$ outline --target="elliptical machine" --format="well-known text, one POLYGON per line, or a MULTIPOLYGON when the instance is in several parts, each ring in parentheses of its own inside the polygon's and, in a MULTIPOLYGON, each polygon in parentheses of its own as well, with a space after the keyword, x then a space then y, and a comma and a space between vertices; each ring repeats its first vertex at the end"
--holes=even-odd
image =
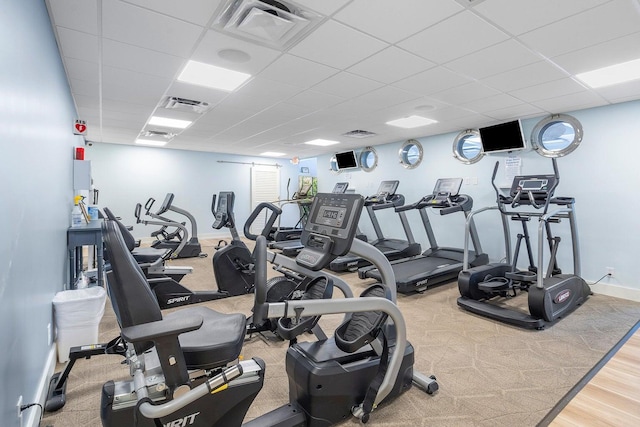
POLYGON ((492 184, 496 192, 497 206, 476 211, 468 216, 465 240, 464 270, 459 274, 458 285, 461 296, 457 301, 459 306, 471 312, 523 328, 540 329, 569 314, 585 301, 591 293, 589 286, 580 276, 580 263, 574 201, 572 197, 553 197, 560 180, 556 158, 552 159, 554 175, 515 176, 508 196, 503 196, 495 183, 499 162, 495 165, 492 177, 492 184), (490 264, 469 268, 468 247, 469 228, 475 214, 497 208, 500 212, 503 226, 507 262, 490 264), (556 259, 561 238, 551 234, 551 223, 559 223, 566 218, 570 226, 573 254, 573 274, 563 274, 557 265, 556 259), (504 306, 492 304, 497 297, 515 297, 520 290, 528 293, 529 314, 504 306), (509 234, 509 219, 520 222, 524 232, 518 235, 513 261, 509 262, 511 252, 509 234), (537 267, 534 262, 527 223, 538 218, 538 246, 537 267), (525 243, 529 264, 527 270, 518 270, 517 266, 521 245, 525 243), (542 269, 546 236, 550 258, 545 276, 542 269), (556 206, 556 210, 549 212, 549 206, 556 206))
POLYGON ((197 236, 197 226, 196 221, 192 214, 185 210, 173 205, 174 193, 167 193, 166 197, 158 211, 154 213, 150 212, 151 207, 155 200, 151 197, 146 204, 146 214, 157 220, 165 221, 162 225, 167 225, 175 227, 183 233, 175 235, 182 237, 177 240, 156 240, 151 246, 155 248, 164 248, 175 249, 185 241, 184 245, 180 251, 176 251, 176 258, 206 257, 207 255, 202 249, 197 236), (172 211, 187 217, 191 225, 191 238, 184 224, 173 221, 168 221, 162 216, 168 211, 172 211))
MULTIPOLYGON (((314 281, 305 291, 305 299, 280 303, 265 303, 265 294, 267 253, 265 239, 262 235, 256 241, 256 297, 259 303, 255 315, 278 320, 279 327, 293 338, 309 329, 322 314, 350 313, 332 338, 310 343, 293 343, 287 351, 286 368, 289 379, 290 403, 248 422, 244 426, 329 426, 342 421, 351 414, 366 422, 374 408, 393 399, 415 384, 431 394, 439 388, 434 378, 429 378, 413 370, 414 349, 406 340, 406 327, 402 314, 396 305, 393 273, 386 259, 374 248, 363 242, 353 241, 362 200, 361 196, 323 194, 316 197, 302 238, 305 245, 296 262, 302 270, 319 271, 336 256, 351 251, 370 260, 383 272, 384 281, 367 289, 360 298, 316 299, 329 293, 328 282, 314 281)), ((235 362, 241 351, 244 334, 244 316, 235 314, 223 314, 201 307, 190 307, 163 317, 147 293, 148 289, 126 250, 122 250, 117 229, 107 221, 104 234, 107 250, 114 261, 107 281, 124 338, 128 344, 128 362, 134 380, 106 383, 103 388, 101 417, 103 427, 152 426, 158 425, 206 427, 239 426, 263 383, 265 363, 259 358, 235 362)))

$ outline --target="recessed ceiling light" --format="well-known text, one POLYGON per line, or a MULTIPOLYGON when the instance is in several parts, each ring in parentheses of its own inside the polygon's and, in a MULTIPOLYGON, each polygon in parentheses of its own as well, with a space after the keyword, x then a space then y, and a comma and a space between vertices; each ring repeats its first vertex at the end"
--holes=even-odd
POLYGON ((421 116, 417 116, 413 115, 415 116, 411 116, 386 122, 387 125, 395 126, 405 128, 414 128, 429 125, 438 122, 435 120, 429 119, 421 116))
POLYGON ((233 91, 251 77, 251 75, 195 61, 190 60, 180 74, 177 79, 179 81, 221 90, 228 91, 233 91))
POLYGON ((592 88, 596 88, 618 84, 633 80, 640 79, 640 59, 634 60, 597 69, 592 71, 576 74, 577 78, 592 88))
POLYGON ((152 116, 148 123, 151 125, 166 127, 172 128, 183 129, 189 126, 193 121, 175 119, 167 118, 156 116, 152 116))
POLYGON ((162 146, 166 145, 168 141, 147 140, 141 139, 136 139, 135 143, 140 145, 155 146, 159 147, 162 146))
POLYGON ((278 157, 283 156, 287 153, 276 152, 272 152, 269 151, 258 154, 261 156, 274 157, 278 157))
POLYGON ((339 142, 339 141, 320 139, 310 140, 304 143, 309 145, 324 146, 328 146, 336 144, 340 143, 339 142))

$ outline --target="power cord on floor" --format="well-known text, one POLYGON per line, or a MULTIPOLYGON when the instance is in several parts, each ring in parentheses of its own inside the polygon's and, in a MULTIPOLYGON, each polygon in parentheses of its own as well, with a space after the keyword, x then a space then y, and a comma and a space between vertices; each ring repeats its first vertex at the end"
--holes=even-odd
POLYGON ((607 273, 595 282, 591 284, 590 285, 590 286, 594 285, 598 283, 602 280, 607 277, 611 277, 612 275, 609 273, 607 273))
POLYGON ((39 403, 32 403, 28 404, 22 405, 20 407, 20 412, 22 412, 34 406, 38 406, 40 409, 40 414, 38 424, 39 425, 42 420, 43 415, 44 411, 43 406, 39 403))

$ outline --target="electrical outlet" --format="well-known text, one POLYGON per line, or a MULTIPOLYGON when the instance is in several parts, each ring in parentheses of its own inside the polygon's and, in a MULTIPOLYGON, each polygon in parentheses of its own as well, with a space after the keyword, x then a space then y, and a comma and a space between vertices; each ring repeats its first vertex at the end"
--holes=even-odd
POLYGON ((607 275, 610 277, 614 277, 615 275, 615 269, 612 267, 606 267, 607 275))
POLYGON ((24 396, 20 395, 17 402, 17 415, 19 422, 19 426, 22 426, 22 411, 21 409, 23 401, 23 397, 24 396))

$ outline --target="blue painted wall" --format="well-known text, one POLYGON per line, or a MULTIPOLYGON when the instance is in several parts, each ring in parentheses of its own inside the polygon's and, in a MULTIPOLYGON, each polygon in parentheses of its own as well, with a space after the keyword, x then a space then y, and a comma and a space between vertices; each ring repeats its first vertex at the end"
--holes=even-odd
POLYGON ((66 231, 69 224, 72 205, 72 173, 73 145, 82 144, 81 138, 71 135, 75 111, 45 5, 42 0, 4 0, 0 9, 0 122, 0 149, 3 161, 0 170, 1 189, 0 232, 0 327, 1 344, 0 360, 0 424, 5 427, 19 426, 15 407, 21 394, 25 403, 33 402, 36 398, 50 348, 48 344, 47 327, 52 321, 51 301, 55 293, 63 288, 67 270, 66 247, 66 231))
MULTIPOLYGON (((569 112, 582 123, 584 130, 583 142, 575 151, 566 157, 558 159, 561 180, 556 195, 575 196, 582 262, 582 274, 587 280, 595 281, 606 274, 606 267, 615 267, 616 278, 605 279, 602 283, 640 291, 640 281, 636 272, 636 248, 640 243, 640 223, 636 215, 640 204, 636 195, 640 183, 635 146, 636 135, 640 134, 640 100, 625 103, 573 112, 569 112)), ((452 152, 454 139, 457 133, 418 138, 424 149, 424 160, 420 166, 412 170, 404 169, 399 163, 398 152, 403 140, 376 147, 379 157, 378 167, 372 172, 356 171, 335 174, 329 170, 329 154, 318 158, 318 174, 320 191, 330 191, 336 182, 348 180, 351 188, 364 195, 375 193, 381 180, 400 179, 399 192, 405 195, 409 204, 431 193, 437 178, 462 177, 478 184, 463 184, 461 192, 471 195, 474 200, 474 209, 495 204, 495 193, 491 185, 491 175, 496 161, 500 161, 499 182, 504 180, 504 161, 508 154, 489 155, 474 165, 465 165, 455 159, 452 152)), ((430 215, 440 246, 463 247, 464 221, 461 214, 445 217, 430 215)), ((478 227, 484 250, 495 260, 504 256, 500 222, 496 215, 478 216, 478 227)), ((522 174, 552 173, 551 161, 539 155, 533 150, 516 153, 522 158, 522 174)), ((394 237, 403 237, 400 222, 393 213, 383 211, 379 215, 384 233, 394 237)), ((571 270, 569 234, 560 226, 558 233, 563 239, 560 248, 560 265, 567 271, 571 270)), ((427 241, 418 215, 409 213, 411 224, 417 240, 426 245, 427 241)), ((523 128, 526 139, 530 140, 531 131, 540 118, 523 120, 523 128)), ((367 218, 361 220, 361 229, 373 234, 367 218)), ((511 233, 517 232, 514 225, 511 233)))

